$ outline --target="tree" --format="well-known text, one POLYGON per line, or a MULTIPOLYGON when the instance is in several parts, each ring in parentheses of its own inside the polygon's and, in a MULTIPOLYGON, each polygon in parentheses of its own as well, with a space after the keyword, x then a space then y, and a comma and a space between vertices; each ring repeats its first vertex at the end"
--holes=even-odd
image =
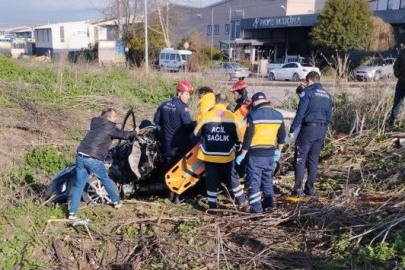
POLYGON ((318 46, 333 52, 337 73, 339 76, 343 76, 347 68, 350 54, 350 50, 357 49, 365 49, 369 43, 373 27, 372 17, 372 13, 369 7, 369 3, 364 0, 328 0, 324 8, 318 17, 318 22, 312 29, 310 34, 313 39, 313 45, 318 46))
POLYGON ((153 27, 149 27, 151 31, 154 31, 162 35, 166 45, 166 47, 171 48, 171 33, 173 28, 176 24, 176 18, 178 18, 175 13, 172 9, 174 5, 168 2, 170 0, 156 0, 152 2, 155 4, 151 8, 155 10, 154 16, 152 16, 153 19, 158 21, 159 28, 153 27))
MULTIPOLYGON (((127 35, 123 38, 129 50, 130 58, 129 60, 136 65, 141 65, 144 61, 145 44, 144 33, 144 23, 137 23, 139 24, 133 25, 136 35, 127 35)), ((148 31, 148 35, 149 45, 148 49, 150 62, 153 63, 157 60, 157 56, 158 56, 161 49, 164 48, 165 44, 163 37, 159 33, 152 31, 148 31)), ((158 28, 158 26, 151 25, 155 27, 158 28)))
POLYGON ((395 45, 395 39, 394 30, 392 26, 388 23, 385 23, 382 19, 377 17, 373 17, 373 30, 371 36, 371 37, 367 46, 367 50, 374 52, 386 51, 392 49, 395 45))
MULTIPOLYGON (((189 36, 183 37, 177 45, 177 49, 184 49, 184 44, 186 41, 189 45, 188 51, 189 50, 193 52, 189 59, 188 67, 190 71, 195 72, 200 71, 211 64, 211 44, 207 42, 203 35, 200 31, 193 31, 189 36)), ((221 55, 221 52, 218 47, 213 47, 212 54, 213 60, 217 60, 223 61, 223 55, 221 55)))

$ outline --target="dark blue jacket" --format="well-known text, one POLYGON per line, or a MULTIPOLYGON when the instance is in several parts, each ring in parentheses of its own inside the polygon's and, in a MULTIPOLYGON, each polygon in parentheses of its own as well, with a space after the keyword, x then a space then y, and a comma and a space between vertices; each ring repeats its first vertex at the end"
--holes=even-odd
POLYGON ((154 122, 160 126, 161 140, 163 147, 164 155, 171 160, 174 157, 182 157, 187 151, 191 149, 192 144, 191 139, 192 132, 196 123, 191 119, 189 111, 188 105, 182 102, 178 97, 174 97, 172 100, 162 103, 157 110, 154 117, 154 122))
POLYGON ((116 124, 102 117, 94 117, 91 121, 90 130, 85 136, 78 147, 77 151, 90 156, 95 159, 104 160, 107 154, 113 139, 133 139, 136 135, 135 131, 123 131, 117 128, 116 124))
POLYGON ((333 103, 330 94, 325 90, 321 84, 317 82, 305 88, 303 93, 301 94, 296 115, 290 128, 290 133, 293 133, 300 125, 304 126, 308 124, 318 124, 321 126, 328 126, 331 119, 333 103))
POLYGON ((276 148, 277 144, 284 144, 285 142, 286 133, 283 115, 281 113, 270 107, 268 103, 262 103, 251 109, 247 117, 247 129, 244 138, 242 149, 247 150, 249 155, 260 156, 273 156, 276 148))

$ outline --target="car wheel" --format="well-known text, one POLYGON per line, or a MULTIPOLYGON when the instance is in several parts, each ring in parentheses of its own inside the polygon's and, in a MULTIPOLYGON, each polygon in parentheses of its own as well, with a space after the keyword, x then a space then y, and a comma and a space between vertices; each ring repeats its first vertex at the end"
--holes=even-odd
MULTIPOLYGON (((82 195, 83 201, 87 203, 100 204, 105 204, 112 203, 112 202, 104 186, 98 178, 93 175, 92 174, 89 178, 88 182, 82 195)), ((114 188, 117 194, 119 194, 118 188, 117 187, 115 183, 113 184, 114 188)))
POLYGON ((268 78, 269 80, 274 81, 275 81, 275 77, 274 73, 269 73, 268 78))
POLYGON ((376 81, 380 80, 381 78, 381 72, 379 71, 377 71, 374 76, 373 80, 376 81))
POLYGON ((292 77, 292 81, 299 81, 300 79, 300 77, 298 73, 294 73, 292 77))

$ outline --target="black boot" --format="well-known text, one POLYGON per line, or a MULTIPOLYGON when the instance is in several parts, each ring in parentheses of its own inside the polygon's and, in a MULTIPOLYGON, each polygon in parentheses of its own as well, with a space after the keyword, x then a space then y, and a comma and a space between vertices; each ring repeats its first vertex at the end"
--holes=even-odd
POLYGON ((179 195, 174 192, 170 192, 170 201, 174 204, 179 204, 180 202, 180 195, 179 195))
POLYGON ((390 118, 388 121, 388 122, 385 128, 385 132, 391 132, 394 128, 395 120, 394 118, 390 118))

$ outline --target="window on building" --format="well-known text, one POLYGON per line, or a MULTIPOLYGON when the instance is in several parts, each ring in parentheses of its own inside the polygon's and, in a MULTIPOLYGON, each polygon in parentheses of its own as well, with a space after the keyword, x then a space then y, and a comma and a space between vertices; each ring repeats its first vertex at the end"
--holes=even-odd
POLYGON ((51 29, 47 29, 47 41, 50 42, 51 36, 51 29))
POLYGON ((236 39, 240 38, 241 27, 240 26, 240 21, 232 21, 231 26, 232 31, 231 34, 231 39, 236 39))
POLYGON ((212 25, 208 25, 207 28, 207 35, 212 35, 212 25))
POLYGON ((94 27, 95 39, 95 41, 98 41, 99 39, 99 34, 98 30, 100 30, 96 27, 94 27))
POLYGON ((394 1, 392 0, 388 0, 387 3, 387 10, 392 10, 393 9, 393 5, 394 1))
POLYGON ((65 37, 64 26, 61 26, 60 29, 60 42, 63 43, 65 42, 65 37))
POLYGON ((229 24, 225 24, 225 35, 229 35, 230 31, 230 25, 229 24))
POLYGON ((401 0, 400 5, 400 9, 405 9, 405 0, 401 0))
POLYGON ((214 28, 214 33, 215 35, 219 35, 219 34, 220 30, 219 32, 220 28, 219 25, 215 25, 214 28))

